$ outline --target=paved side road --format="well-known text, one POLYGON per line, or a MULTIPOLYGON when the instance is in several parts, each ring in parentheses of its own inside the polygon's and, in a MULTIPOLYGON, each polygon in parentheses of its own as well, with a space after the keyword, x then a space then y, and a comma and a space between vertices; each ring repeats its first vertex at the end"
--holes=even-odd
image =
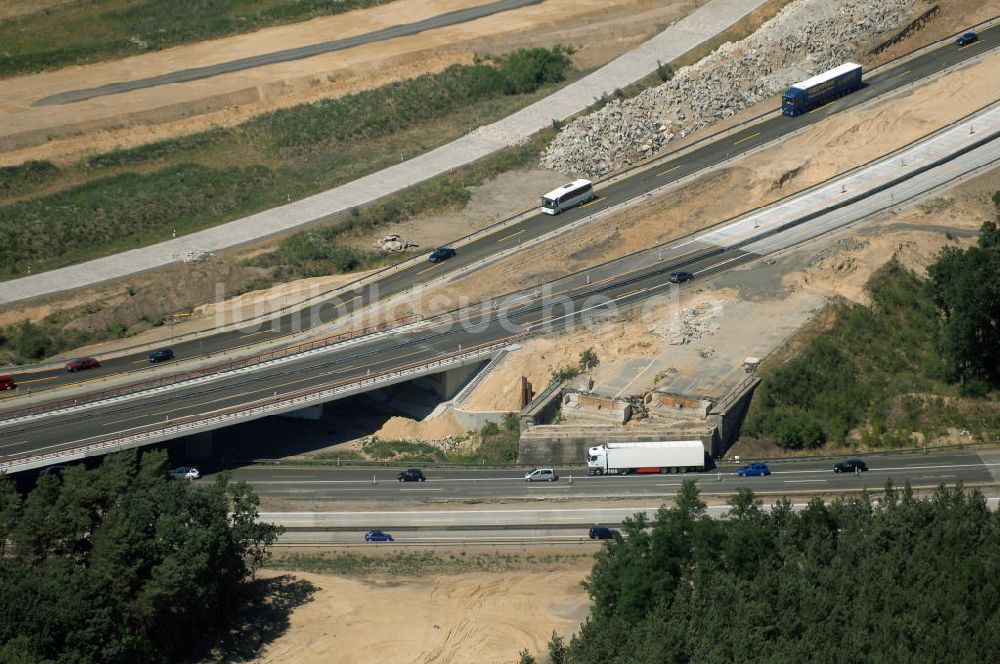
POLYGON ((467 164, 514 144, 551 125, 553 119, 562 120, 584 109, 600 96, 631 84, 655 71, 658 63, 673 61, 696 46, 722 32, 734 23, 764 4, 767 0, 711 0, 706 4, 632 51, 621 56, 595 72, 540 101, 498 122, 482 127, 459 139, 416 158, 314 196, 176 239, 67 267, 0 283, 0 304, 23 300, 88 286, 165 266, 191 251, 217 251, 290 230, 372 201, 467 164))
POLYGON ((278 63, 294 61, 388 39, 418 34, 425 31, 471 21, 509 10, 539 3, 543 0, 498 0, 492 3, 453 11, 411 23, 398 25, 388 28, 352 37, 243 58, 208 66, 179 70, 167 74, 128 81, 118 82, 96 87, 71 90, 40 99, 34 105, 51 105, 72 103, 102 96, 122 93, 167 84, 187 82, 278 63))

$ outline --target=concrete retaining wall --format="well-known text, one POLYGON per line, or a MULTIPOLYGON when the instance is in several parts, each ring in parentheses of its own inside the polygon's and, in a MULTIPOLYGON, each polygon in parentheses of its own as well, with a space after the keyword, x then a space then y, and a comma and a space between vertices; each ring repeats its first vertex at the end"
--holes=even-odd
POLYGON ((759 375, 749 375, 738 385, 709 410, 708 421, 715 425, 716 433, 712 446, 711 453, 714 458, 721 458, 738 438, 739 432, 755 391, 760 382, 759 375))

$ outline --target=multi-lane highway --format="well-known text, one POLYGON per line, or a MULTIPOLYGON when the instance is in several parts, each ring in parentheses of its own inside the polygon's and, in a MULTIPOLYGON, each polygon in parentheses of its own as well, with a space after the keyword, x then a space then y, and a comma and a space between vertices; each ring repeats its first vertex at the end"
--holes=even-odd
MULTIPOLYGON (((942 483, 997 484, 1000 477, 1000 454, 992 450, 981 453, 966 451, 926 454, 891 454, 865 457, 870 470, 859 475, 833 473, 833 460, 782 461, 770 463, 771 476, 739 478, 734 465, 725 464, 702 473, 619 476, 587 476, 585 468, 555 468, 560 479, 555 482, 526 483, 523 479, 523 470, 513 469, 438 468, 423 466, 427 482, 397 482, 397 473, 403 468, 397 465, 384 468, 341 468, 324 466, 252 465, 232 469, 233 479, 247 481, 261 497, 269 498, 400 503, 439 503, 445 501, 497 501, 555 497, 574 500, 673 496, 684 480, 693 480, 704 495, 730 495, 742 486, 766 495, 789 495, 860 490, 881 490, 889 479, 898 486, 908 482, 915 487, 934 487, 942 483)), ((200 482, 212 482, 212 476, 208 475, 200 482)))
MULTIPOLYGON (((896 186, 911 188, 911 193, 926 191, 977 166, 1000 159, 993 145, 993 129, 984 138, 970 137, 963 124, 934 138, 935 146, 923 144, 912 149, 935 166, 879 193, 874 203, 869 196, 842 205, 817 202, 820 212, 809 216, 797 199, 789 202, 792 220, 808 215, 811 230, 803 232, 802 225, 789 225, 780 206, 759 212, 766 219, 759 225, 741 218, 716 229, 553 282, 545 291, 531 290, 495 300, 491 305, 420 323, 409 330, 368 337, 315 354, 294 356, 270 365, 186 383, 125 398, 110 399, 90 405, 0 422, 0 463, 23 463, 18 458, 33 455, 32 464, 51 463, 36 456, 81 447, 113 438, 117 447, 122 436, 144 436, 138 443, 151 442, 150 433, 170 426, 161 438, 185 434, 197 426, 215 427, 234 422, 236 418, 261 417, 275 410, 247 412, 250 407, 284 400, 286 411, 331 398, 317 393, 387 371, 397 372, 394 380, 404 380, 397 371, 408 364, 425 364, 437 357, 481 344, 507 343, 524 335, 562 329, 594 316, 613 314, 628 307, 676 294, 679 285, 668 283, 664 272, 682 265, 700 279, 769 252, 789 246, 809 236, 865 217, 892 196, 896 186), (986 142, 953 158, 953 140, 986 142), (946 156, 942 163, 931 160, 935 151, 946 156), (750 243, 765 247, 750 251, 750 243)), ((830 184, 810 194, 809 199, 841 199, 840 186, 830 184)), ((979 123, 1000 130, 1000 111, 992 108, 979 123)), ((896 175, 894 162, 873 166, 871 170, 888 169, 887 178, 896 175)), ((849 177, 865 178, 864 172, 849 177)))
POLYGON ((261 518, 288 528, 278 545, 327 546, 365 546, 362 533, 374 528, 390 532, 399 546, 531 545, 579 544, 588 541, 588 527, 595 524, 617 526, 627 517, 641 511, 652 520, 658 507, 671 499, 685 479, 694 480, 713 517, 726 513, 725 501, 741 487, 751 488, 767 505, 784 496, 799 508, 814 496, 835 497, 866 490, 879 494, 889 480, 898 488, 907 483, 917 491, 959 483, 982 490, 995 510, 1000 479, 1000 450, 983 448, 978 451, 879 454, 866 457, 870 470, 859 475, 833 473, 832 460, 772 461, 770 477, 739 478, 728 465, 701 474, 613 477, 587 477, 580 468, 562 470, 558 482, 530 485, 522 481, 518 470, 424 468, 429 480, 423 483, 398 483, 395 468, 330 468, 318 466, 255 465, 234 469, 234 478, 249 482, 268 504, 294 505, 302 499, 315 511, 263 511, 261 518), (325 503, 331 511, 319 511, 325 503))
MULTIPOLYGON (((787 228, 776 225, 760 249, 746 244, 766 228, 739 220, 641 254, 551 283, 547 295, 533 290, 503 297, 484 310, 467 312, 432 323, 425 322, 408 331, 368 337, 361 343, 339 345, 321 354, 289 358, 266 368, 229 375, 223 380, 195 381, 127 398, 103 401, 81 408, 0 422, 0 462, 77 448, 99 441, 152 431, 167 424, 197 422, 293 394, 315 391, 486 343, 506 342, 528 334, 565 328, 590 317, 632 306, 659 294, 676 292, 677 286, 666 282, 664 272, 681 267, 701 278, 807 238, 798 226, 787 228)), ((532 237, 577 219, 613 202, 628 199, 663 183, 658 179, 699 169, 722 158, 726 146, 717 142, 684 158, 672 166, 660 165, 601 191, 600 200, 555 218, 543 214, 461 247, 457 258, 443 263, 418 265, 388 277, 381 285, 381 295, 401 292, 416 283, 485 257, 520 235, 532 237)), ((866 198, 852 205, 820 208, 829 211, 809 219, 815 234, 872 213, 866 198)), ((766 140, 810 120, 808 115, 793 119, 778 117, 758 126, 750 138, 766 140)), ((961 173, 963 160, 998 158, 990 142, 945 164, 961 173)), ((969 50, 945 47, 933 52, 941 57, 923 62, 929 72, 959 58, 969 50)), ((215 335, 199 343, 223 346, 244 343, 246 332, 215 335)), ((91 374, 127 367, 143 360, 134 356, 111 360, 91 374)), ((876 93, 881 76, 868 88, 843 100, 851 104, 876 93)), ((922 174, 929 188, 954 176, 933 171, 922 174)), ((345 299, 347 311, 366 304, 366 290, 345 299)), ((279 334, 295 319, 286 317, 277 320, 274 334, 279 334)), ((56 374, 22 378, 21 382, 57 380, 56 374)), ((747 138, 730 139, 729 147, 749 144, 747 138)), ((910 74, 919 70, 919 59, 909 66, 910 74)), ((192 346, 180 346, 176 350, 182 357, 192 346)), ((963 133, 956 129, 940 138, 963 133)), ((831 112, 825 107, 812 116, 831 112)))
MULTIPOLYGON (((179 359, 273 342, 302 330, 304 324, 314 326, 340 318, 448 273, 478 262, 500 251, 549 233, 600 210, 626 201, 678 179, 719 163, 835 113, 947 68, 996 47, 1000 39, 1000 29, 982 31, 980 41, 966 47, 958 47, 949 43, 914 58, 901 65, 867 78, 863 89, 809 113, 794 118, 771 116, 736 135, 712 141, 681 157, 638 170, 630 176, 599 189, 600 198, 590 205, 555 216, 535 214, 460 246, 457 257, 439 264, 420 263, 388 275, 379 281, 377 288, 356 288, 311 309, 306 316, 291 314, 279 317, 263 326, 247 330, 233 330, 175 344, 174 351, 179 359)), ((104 367, 86 375, 70 375, 56 369, 13 375, 17 383, 34 391, 93 379, 97 375, 134 371, 146 364, 145 351, 112 358, 101 358, 104 367)))

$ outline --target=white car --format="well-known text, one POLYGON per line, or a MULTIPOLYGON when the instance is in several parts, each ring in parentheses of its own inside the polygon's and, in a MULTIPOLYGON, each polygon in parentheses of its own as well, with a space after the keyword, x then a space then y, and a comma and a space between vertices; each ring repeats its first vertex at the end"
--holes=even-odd
POLYGON ((547 481, 552 482, 558 480, 558 477, 552 468, 535 468, 524 475, 524 480, 527 482, 540 481, 547 481))
POLYGON ((169 470, 169 475, 174 478, 183 479, 196 480, 200 478, 200 471, 195 467, 188 467, 184 466, 169 470))

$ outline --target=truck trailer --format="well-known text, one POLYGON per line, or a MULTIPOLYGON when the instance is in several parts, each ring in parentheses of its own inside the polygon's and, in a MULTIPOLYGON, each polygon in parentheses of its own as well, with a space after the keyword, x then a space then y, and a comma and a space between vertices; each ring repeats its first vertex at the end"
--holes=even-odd
POLYGON ((782 95, 782 113, 787 116, 797 116, 838 97, 845 95, 862 87, 862 66, 854 63, 846 63, 828 71, 793 85, 782 95))
POLYGON ((706 453, 701 441, 688 441, 624 442, 607 443, 600 446, 590 448, 587 459, 588 475, 618 475, 638 473, 673 473, 704 470, 706 453))

